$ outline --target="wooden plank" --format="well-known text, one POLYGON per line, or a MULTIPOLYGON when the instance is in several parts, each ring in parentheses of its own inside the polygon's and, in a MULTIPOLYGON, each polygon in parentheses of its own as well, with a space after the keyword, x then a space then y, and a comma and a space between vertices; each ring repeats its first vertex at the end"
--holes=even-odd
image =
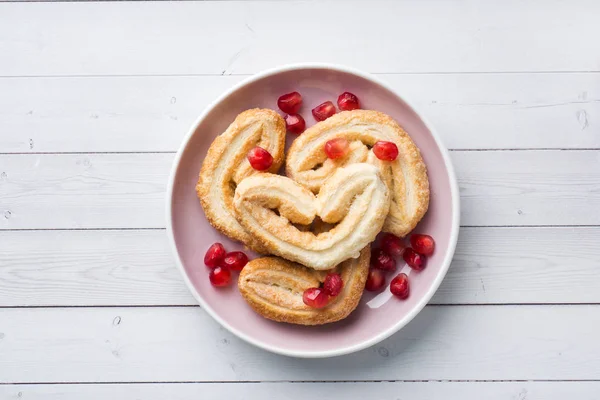
POLYGON ((296 380, 300 381, 377 380, 596 380, 600 373, 600 343, 597 339, 597 328, 600 323, 600 306, 428 306, 403 330, 376 346, 348 356, 319 360, 296 359, 274 355, 242 342, 222 328, 199 308, 108 308, 0 309, 0 382, 28 383, 35 382, 86 382, 229 381, 296 380))
POLYGON ((87 228, 134 227, 141 228, 164 227, 164 210, 166 185, 173 154, 130 154, 124 155, 84 154, 80 155, 26 155, 0 156, 0 162, 3 179, 0 183, 0 209, 3 216, 0 220, 0 228, 87 228))
MULTIPOLYGON (((164 228, 164 194, 173 154, 95 154, 57 155, 38 154, 34 155, 0 155, 0 229, 125 228, 164 228)), ((518 152, 496 151, 456 151, 451 154, 459 180, 463 225, 485 226, 494 225, 600 225, 600 151, 524 151, 518 152)))
POLYGON ((396 400, 400 399, 429 400, 442 397, 447 400, 479 400, 484 392, 486 400, 562 400, 570 398, 581 400, 596 400, 600 387, 600 382, 381 382, 339 383, 311 383, 266 382, 262 383, 185 383, 163 384, 96 384, 76 385, 72 384, 8 385, 0 386, 0 395, 9 398, 34 400, 39 399, 47 400, 84 399, 94 400, 110 398, 114 400, 144 399, 145 400, 183 399, 222 400, 270 399, 302 400, 330 396, 347 400, 361 400, 367 398, 375 398, 379 400, 396 400))
POLYGON ((176 151, 195 120, 206 106, 228 88, 244 78, 239 76, 202 76, 198 77, 102 77, 70 78, 0 78, 0 86, 4 88, 0 93, 0 147, 3 152, 62 152, 77 151, 91 152, 114 151, 176 151))
POLYGON ((440 304, 475 303, 596 303, 600 298, 595 294, 600 293, 600 279, 598 271, 600 228, 461 228, 458 244, 452 264, 446 278, 431 302, 440 304))
MULTIPOLYGON (((0 231, 0 307, 45 306, 181 305, 196 305, 195 301, 185 286, 175 265, 164 231, 0 231)), ((600 228, 462 228, 453 263, 443 283, 431 303, 436 304, 477 304, 570 303, 600 303, 600 276, 597 272, 600 255, 600 228)))
MULTIPOLYGON (((244 78, 240 76, 124 77, 34 78, 0 78, 0 152, 84 152, 175 151, 201 111, 226 89, 244 78)), ((576 74, 554 74, 384 74, 380 76, 399 93, 412 100, 417 108, 432 121, 448 147, 462 149, 495 148, 600 148, 600 126, 594 122, 600 119, 600 73, 576 74)))
POLYGON ((551 71, 598 71, 598 53, 590 51, 586 38, 600 37, 600 26, 596 23, 600 4, 593 0, 564 1, 516 0, 487 3, 452 1, 418 2, 346 1, 343 7, 336 1, 322 2, 317 9, 312 1, 274 2, 173 2, 56 3, 4 3, 0 5, 0 51, 4 61, 0 65, 0 76, 143 74, 217 74, 252 73, 278 64, 311 60, 349 64, 373 72, 456 72, 551 71), (303 22, 290 32, 290 18, 303 22))
POLYGON ((0 306, 58 306, 107 305, 191 305, 197 304, 187 289, 174 263, 174 259, 164 230, 148 231, 5 231, 0 233, 0 306))
POLYGON ((532 151, 530 152, 453 152, 451 156, 458 177, 461 197, 461 224, 466 225, 593 225, 600 225, 600 151, 594 151, 532 151))

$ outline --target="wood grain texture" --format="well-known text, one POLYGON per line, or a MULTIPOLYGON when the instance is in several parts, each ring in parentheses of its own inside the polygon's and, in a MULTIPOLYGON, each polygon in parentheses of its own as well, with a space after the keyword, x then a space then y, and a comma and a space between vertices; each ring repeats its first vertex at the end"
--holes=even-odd
POLYGON ((0 382, 30 383, 39 382, 249 381, 312 380, 336 381, 345 380, 516 380, 597 379, 600 373, 600 343, 597 339, 597 328, 600 323, 600 306, 428 306, 408 325, 394 336, 369 349, 348 356, 317 360, 297 359, 274 355, 244 343, 222 328, 200 308, 4 309, 0 310, 0 382))
POLYGON ((466 225, 593 225, 600 224, 600 151, 563 152, 559 151, 533 151, 531 152, 453 152, 451 156, 459 181, 461 200, 461 224, 466 225))
POLYGON ((154 227, 164 227, 164 209, 166 185, 174 154, 138 154, 116 155, 97 154, 83 155, 46 155, 28 155, 0 156, 1 173, 0 192, 0 228, 65 228, 116 227, 120 228, 135 227, 145 228, 154 227))
MULTIPOLYGON (((174 154, 65 154, 61 155, 37 154, 33 155, 0 155, 0 229, 125 228, 165 228, 164 206, 167 179, 174 154)), ((600 151, 530 151, 518 152, 496 151, 454 151, 451 155, 458 177, 461 196, 461 224, 478 226, 501 225, 599 225, 600 219, 600 151)))
POLYGON ((322 397, 326 394, 337 399, 354 400, 372 399, 381 400, 429 400, 442 398, 448 400, 479 399, 484 392, 486 400, 562 400, 574 398, 578 400, 596 400, 600 387, 600 382, 386 382, 310 383, 266 382, 264 383, 185 383, 163 384, 95 384, 77 385, 69 384, 41 385, 8 385, 0 386, 0 397, 8 399, 49 400, 82 399, 94 400, 98 399, 127 400, 135 399, 154 400, 172 399, 177 400, 232 400, 265 399, 303 400, 322 397))
MULTIPOLYGON (((123 77, 0 78, 0 153, 59 152, 86 152, 175 151, 201 111, 229 87, 242 80, 245 76, 223 76, 123 77)), ((502 148, 600 148, 600 73, 551 74, 383 74, 378 77, 388 82, 396 92, 410 99, 438 130, 446 146, 459 149, 502 148)))
POLYGON ((588 40, 600 36, 600 26, 596 23, 600 4, 593 0, 564 1, 558 0, 512 0, 500 2, 407 2, 369 1, 368 6, 362 1, 346 1, 343 8, 338 1, 320 2, 317 13, 313 1, 275 2, 208 2, 22 3, 0 3, 0 53, 5 61, 0 64, 0 76, 58 75, 163 74, 217 74, 252 73, 278 64, 311 60, 349 64, 373 72, 446 72, 563 71, 598 71, 600 58, 597 52, 591 51, 588 40), (294 18, 302 23, 297 33, 302 39, 289 46, 289 19, 280 17, 293 11, 294 18))
POLYGON ((600 260, 600 228, 461 228, 457 248, 448 274, 432 300, 433 303, 449 304, 466 303, 593 303, 600 301, 596 294, 600 293, 600 274, 598 274, 598 260, 600 260))
MULTIPOLYGON (((185 305, 197 304, 185 286, 175 265, 164 231, 0 231, 0 307, 50 306, 185 305)), ((453 262, 443 283, 432 300, 433 304, 472 304, 577 303, 600 303, 600 275, 598 271, 600 228, 550 228, 462 228, 453 262)))
POLYGON ((113 305, 196 305, 197 303, 187 289, 179 272, 176 268, 173 255, 167 241, 165 230, 147 231, 30 231, 0 232, 0 306, 52 306, 113 305))

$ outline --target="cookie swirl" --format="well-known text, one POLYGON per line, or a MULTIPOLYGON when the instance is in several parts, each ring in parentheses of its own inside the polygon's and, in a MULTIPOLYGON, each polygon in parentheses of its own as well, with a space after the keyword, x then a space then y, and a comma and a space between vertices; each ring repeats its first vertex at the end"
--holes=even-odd
POLYGON ((233 198, 236 186, 246 178, 259 172, 252 168, 246 157, 249 150, 256 146, 260 146, 269 152, 273 158, 273 163, 268 171, 274 173, 278 171, 284 160, 284 151, 286 130, 283 118, 273 110, 265 109, 252 109, 241 113, 226 130, 213 141, 203 162, 196 187, 196 191, 209 223, 222 233, 245 244, 252 249, 261 252, 265 252, 264 247, 251 236, 245 230, 234 217, 233 198))
POLYGON ((390 203, 390 195, 387 186, 382 180, 379 171, 375 166, 364 163, 357 163, 338 169, 325 181, 316 196, 310 191, 288 178, 279 175, 265 174, 254 175, 243 180, 236 189, 234 199, 235 216, 242 226, 257 239, 270 253, 318 270, 330 269, 349 258, 358 258, 361 249, 373 241, 380 231, 389 211, 390 203), (326 223, 335 225, 328 231, 316 234, 299 226, 308 226, 318 218, 326 223))
POLYGON ((258 313, 264 317, 275 321, 305 325, 318 325, 338 321, 347 317, 357 306, 361 298, 368 274, 369 266, 370 249, 368 246, 361 251, 359 258, 346 260, 331 271, 316 271, 295 263, 276 257, 263 257, 250 261, 239 275, 238 286, 241 294, 248 304, 258 313), (336 272, 340 274, 344 283, 344 287, 338 296, 331 298, 327 306, 321 309, 314 309, 303 303, 303 292, 312 287, 319 287, 323 282, 328 272, 336 272))
POLYGON ((405 131, 389 116, 380 112, 367 110, 353 110, 339 113, 309 128, 295 140, 289 150, 286 165, 287 176, 312 191, 316 193, 327 179, 339 168, 355 163, 371 163, 379 168, 385 181, 390 189, 392 198, 390 210, 382 230, 401 237, 406 236, 417 224, 427 211, 429 202, 429 185, 426 168, 419 150, 405 131), (335 160, 328 159, 323 148, 326 142, 335 138, 346 138, 350 143, 349 155, 341 159, 335 160), (396 160, 390 162, 377 159, 370 148, 378 141, 387 141, 396 144, 399 150, 399 154, 396 160))

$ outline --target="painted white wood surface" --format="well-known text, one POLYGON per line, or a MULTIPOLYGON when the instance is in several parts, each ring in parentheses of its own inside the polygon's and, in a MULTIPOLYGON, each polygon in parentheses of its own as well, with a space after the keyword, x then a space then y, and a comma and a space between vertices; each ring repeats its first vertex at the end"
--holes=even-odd
POLYGON ((343 397, 349 399, 482 399, 596 399, 600 390, 600 346, 597 339, 600 325, 600 245, 600 55, 592 45, 600 33, 600 2, 592 0, 462 1, 247 1, 181 2, 0 3, 0 399, 202 398, 207 399, 343 397), (453 266, 432 302, 406 329, 377 346, 354 355, 328 360, 298 360, 272 355, 241 342, 219 326, 195 304, 176 271, 165 239, 163 207, 166 177, 179 142, 199 112, 221 92, 247 75, 281 63, 316 61, 346 64, 375 73, 408 98, 434 123, 451 152, 460 182, 463 226, 453 266), (291 16, 298 18, 297 33, 289 29, 291 16), (291 383, 286 381, 333 381, 371 382, 291 383))
MULTIPOLYGON (((2 261, 0 277, 0 307, 50 306, 182 305, 196 305, 195 301, 185 286, 174 263, 164 230, 104 231, 85 230, 81 231, 0 231, 0 253, 2 261)), ((561 227, 462 228, 454 259, 447 276, 431 302, 439 304, 600 303, 600 275, 598 271, 600 255, 600 227, 581 228, 561 227)))
POLYGON ((10 3, 1 5, 0 50, 4 60, 0 65, 0 76, 143 74, 215 74, 254 73, 278 64, 311 60, 349 64, 373 72, 420 72, 599 71, 600 55, 591 44, 600 34, 597 17, 600 12, 600 4, 594 0, 467 1, 407 1, 353 0, 349 1, 302 1, 200 2, 98 3, 52 4, 10 3))
MULTIPOLYGON (((225 90, 242 80, 245 76, 150 76, 139 77, 122 76, 118 77, 100 77, 0 78, 0 153, 65 152, 175 151, 200 112, 225 90)), ((545 74, 383 74, 379 76, 405 97, 413 101, 436 127, 444 142, 450 149, 525 148, 600 148, 600 73, 549 73, 545 74)))
MULTIPOLYGON (((33 155, 0 155, 0 229, 113 228, 165 228, 164 209, 166 184, 174 154, 37 154, 33 155)), ((461 223, 468 226, 511 225, 581 225, 600 224, 600 150, 578 151, 454 151, 451 155, 458 177, 461 196, 461 223)))
POLYGON ((303 400, 319 398, 329 398, 351 400, 437 400, 442 393, 444 399, 479 399, 483 397, 487 400, 563 400, 567 399, 588 400, 597 400, 597 394, 600 390, 600 383, 596 382, 375 382, 313 383, 263 382, 249 384, 229 383, 135 384, 68 385, 20 385, 0 386, 0 395, 8 399, 49 400, 62 400, 66 398, 128 400, 134 399, 155 400, 192 400, 237 400, 258 399, 303 400))
POLYGON ((114 308, 0 309, 0 332, 4 333, 0 347, 0 382, 124 382, 197 381, 279 381, 402 380, 525 380, 596 379, 600 374, 600 343, 597 329, 600 323, 600 305, 552 306, 522 306, 428 306, 408 325, 394 336, 369 349, 347 356, 317 360, 297 359, 275 355, 258 349, 241 341, 220 326, 198 307, 136 308, 114 308))

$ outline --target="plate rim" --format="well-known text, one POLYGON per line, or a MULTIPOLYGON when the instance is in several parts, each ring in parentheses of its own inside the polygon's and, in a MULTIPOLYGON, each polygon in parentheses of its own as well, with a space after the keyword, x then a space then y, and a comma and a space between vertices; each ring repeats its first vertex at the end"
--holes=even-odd
POLYGON ((344 355, 360 351, 381 342, 397 332, 409 323, 425 306, 436 292, 447 273, 455 252, 460 225, 460 199, 458 185, 453 165, 450 158, 449 153, 432 124, 423 116, 405 96, 401 96, 385 82, 374 75, 354 68, 338 64, 328 63, 309 63, 287 64, 263 70, 235 84, 219 96, 207 106, 194 122, 182 141, 173 161, 168 180, 166 195, 166 229, 171 250, 174 254, 177 267, 181 274, 187 287, 201 307, 215 320, 229 331, 244 341, 262 349, 278 354, 298 358, 324 358, 344 355), (173 193, 176 175, 182 156, 197 128, 210 112, 227 97, 243 87, 258 80, 284 72, 304 69, 320 69, 333 70, 344 73, 352 74, 372 82, 388 90, 401 100, 420 118, 431 134, 442 156, 449 178, 452 206, 452 223, 449 247, 439 272, 430 288, 415 306, 401 319, 391 327, 368 339, 355 344, 331 350, 317 351, 304 351, 292 350, 272 345, 253 338, 241 331, 231 326, 220 317, 198 293, 189 278, 181 261, 173 233, 172 215, 173 211, 173 193))

